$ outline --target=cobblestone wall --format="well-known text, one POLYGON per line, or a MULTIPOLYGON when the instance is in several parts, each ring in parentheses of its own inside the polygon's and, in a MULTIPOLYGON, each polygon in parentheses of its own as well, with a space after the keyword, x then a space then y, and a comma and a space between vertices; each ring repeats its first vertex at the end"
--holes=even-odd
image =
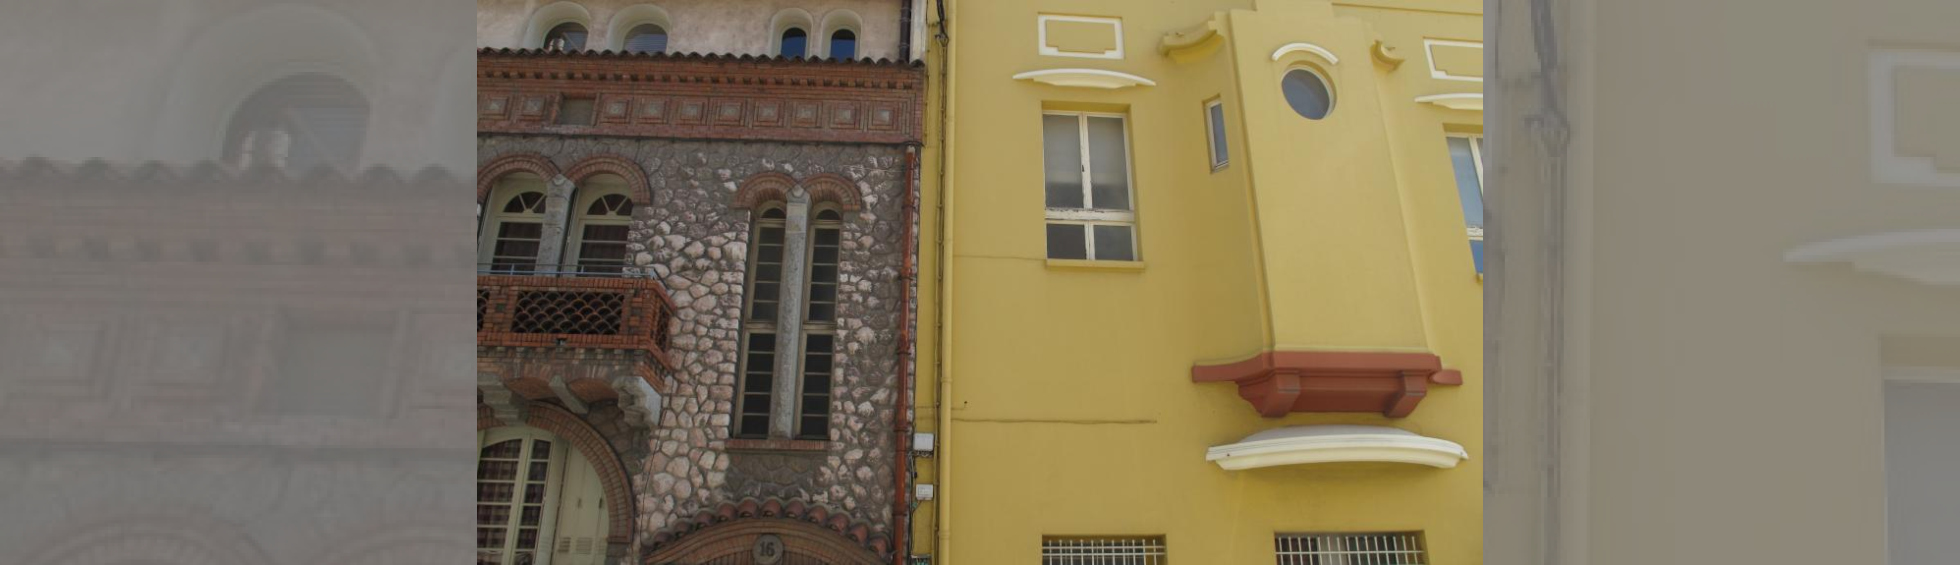
POLYGON ((889 536, 893 453, 891 430, 898 372, 896 345, 903 314, 899 309, 904 149, 892 146, 488 136, 479 139, 479 164, 510 154, 536 154, 551 160, 562 171, 591 156, 610 155, 631 159, 647 173, 654 202, 636 204, 629 251, 634 263, 662 281, 676 302, 678 322, 670 351, 677 362, 674 391, 665 397, 659 427, 650 434, 643 459, 625 461, 634 481, 640 537, 683 523, 697 513, 747 498, 797 499, 828 507, 889 536), (831 438, 823 452, 731 452, 728 440, 737 369, 750 214, 730 206, 738 186, 748 176, 773 171, 801 179, 820 173, 836 173, 856 182, 865 206, 845 215, 839 294, 837 373, 832 394, 831 438))

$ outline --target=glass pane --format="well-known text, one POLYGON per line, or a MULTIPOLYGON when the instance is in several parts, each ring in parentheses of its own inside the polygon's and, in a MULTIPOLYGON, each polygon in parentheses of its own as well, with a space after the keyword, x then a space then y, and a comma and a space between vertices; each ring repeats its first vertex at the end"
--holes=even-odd
POLYGON ((502 505, 483 505, 481 504, 477 506, 477 524, 482 525, 506 525, 509 519, 510 507, 502 505))
POLYGON ((781 262, 783 257, 783 248, 779 245, 765 245, 758 247, 758 260, 762 262, 775 263, 781 262))
POLYGON ((782 38, 780 55, 787 57, 802 57, 806 55, 807 49, 807 34, 803 29, 793 28, 785 31, 782 38))
POLYGON ((479 461, 478 480, 512 481, 516 478, 518 466, 516 461, 479 461))
POLYGON ((820 304, 812 303, 809 308, 809 316, 811 321, 816 322, 829 322, 835 319, 835 304, 820 304))
POLYGON ((1331 95, 1325 83, 1314 72, 1303 69, 1295 69, 1286 74, 1282 82, 1283 95, 1291 107, 1300 115, 1307 118, 1317 120, 1325 117, 1331 108, 1331 95))
POLYGON ((1090 207, 1099 209, 1127 210, 1131 208, 1129 197, 1128 163, 1124 132, 1124 124, 1122 118, 1090 117, 1088 127, 1091 156, 1090 162, 1093 201, 1090 207))
POLYGON ((544 48, 571 51, 581 50, 585 49, 587 34, 586 29, 581 25, 574 23, 565 23, 555 27, 547 33, 544 48))
POLYGON ((834 302, 836 298, 836 286, 827 284, 812 284, 810 299, 815 302, 834 302))
POLYGON ((509 502, 515 494, 514 485, 506 483, 479 483, 478 488, 478 502, 509 502))
POLYGON ((743 436, 756 437, 766 436, 768 433, 768 418, 766 415, 758 416, 751 416, 745 415, 741 421, 741 426, 738 434, 743 436))
POLYGON ((483 458, 493 458, 514 459, 520 456, 522 447, 521 440, 507 440, 484 448, 481 453, 483 458))
POLYGON ((771 333, 752 333, 749 339, 749 351, 773 352, 775 343, 775 335, 771 333))
POLYGON ((545 495, 545 485, 540 483, 533 483, 526 486, 524 497, 524 502, 528 504, 539 504, 543 502, 545 495))
POLYGON ((526 526, 536 526, 541 524, 542 506, 527 506, 523 509, 520 524, 526 526))
POLYGON ((781 276, 781 265, 777 264, 761 264, 756 267, 756 278, 759 280, 778 280, 781 276))
POLYGON ((1476 270, 1480 274, 1484 273, 1484 240, 1471 240, 1470 244, 1473 257, 1473 263, 1476 270))
POLYGON ((1208 113, 1213 167, 1228 163, 1228 152, 1225 134, 1224 114, 1222 104, 1216 104, 1208 107, 1208 113))
POLYGON ((643 24, 636 27, 630 32, 624 46, 624 51, 636 53, 656 53, 665 52, 668 40, 667 33, 656 24, 643 24))
POLYGON ((1078 117, 1065 115, 1043 115, 1043 135, 1046 188, 1046 206, 1050 208, 1084 208, 1082 189, 1082 153, 1078 117))
POLYGON ((1073 224, 1047 224, 1047 256, 1052 259, 1087 259, 1086 238, 1085 226, 1073 224))
POLYGON ((1484 226, 1483 193, 1477 169, 1476 155, 1471 151, 1471 139, 1460 137, 1448 137, 1447 141, 1466 226, 1480 228, 1484 226))
POLYGON ((855 48, 856 44, 855 34, 849 30, 839 30, 832 35, 829 53, 831 58, 842 59, 850 59, 855 58, 856 54, 855 48))
POLYGON ((1130 261, 1135 260, 1133 230, 1133 226, 1127 226, 1093 225, 1095 240, 1095 253, 1094 258, 1098 260, 1111 260, 1130 261))

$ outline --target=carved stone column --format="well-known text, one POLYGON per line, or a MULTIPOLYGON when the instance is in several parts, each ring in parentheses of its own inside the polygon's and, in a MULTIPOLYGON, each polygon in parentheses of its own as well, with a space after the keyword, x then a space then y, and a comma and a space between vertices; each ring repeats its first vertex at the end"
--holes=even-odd
POLYGON ((559 266, 563 261, 563 245, 569 221, 570 199, 576 187, 568 177, 558 175, 548 181, 538 256, 540 270, 552 271, 563 270, 559 266))
POLYGON ((807 265, 810 199, 809 193, 801 187, 795 187, 788 194, 785 227, 785 253, 777 336, 775 377, 772 392, 770 436, 776 438, 789 438, 793 436, 800 397, 798 371, 800 364, 807 265))

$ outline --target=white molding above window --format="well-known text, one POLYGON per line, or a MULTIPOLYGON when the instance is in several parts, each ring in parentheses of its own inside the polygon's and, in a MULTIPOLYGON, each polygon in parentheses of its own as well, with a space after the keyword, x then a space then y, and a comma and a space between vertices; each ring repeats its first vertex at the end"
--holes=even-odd
POLYGON ((1929 229, 1854 236, 1800 246, 1784 253, 1784 260, 1791 263, 1847 263, 1859 271, 1892 276, 1931 286, 1960 286, 1960 229, 1929 229))
POLYGON ((1279 428, 1256 433, 1236 443, 1212 447, 1207 450, 1206 459, 1227 470, 1242 470, 1289 465, 1349 462, 1377 462, 1419 464, 1439 468, 1452 468, 1470 456, 1461 445, 1451 441, 1423 436, 1400 429, 1378 426, 1338 425, 1309 425, 1279 428))
POLYGON ((1456 110, 1480 111, 1484 110, 1484 98, 1482 93, 1450 93, 1422 96, 1413 99, 1417 103, 1424 103, 1433 104, 1444 108, 1456 110))
POLYGON ((1126 73, 1097 69, 1048 69, 1024 72, 1013 76, 1013 80, 1027 80, 1055 86, 1088 88, 1117 89, 1135 86, 1156 86, 1155 82, 1146 78, 1126 73))
POLYGON ((1122 22, 1120 18, 1074 16, 1041 14, 1037 17, 1038 39, 1038 54, 1048 56, 1119 60, 1125 57, 1122 22), (1115 36, 1114 49, 1100 53, 1088 53, 1063 51, 1050 46, 1048 40, 1048 24, 1051 21, 1109 24, 1112 28, 1115 36))
POLYGON ((1329 50, 1315 44, 1302 42, 1294 42, 1280 47, 1271 56, 1272 61, 1279 61, 1288 54, 1299 52, 1305 52, 1314 54, 1324 59, 1331 64, 1338 64, 1340 59, 1329 50))

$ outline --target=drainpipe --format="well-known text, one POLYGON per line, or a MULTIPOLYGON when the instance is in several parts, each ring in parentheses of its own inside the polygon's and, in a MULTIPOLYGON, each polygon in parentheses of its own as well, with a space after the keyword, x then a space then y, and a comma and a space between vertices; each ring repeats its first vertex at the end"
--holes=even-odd
POLYGON ((954 149, 953 123, 952 119, 954 75, 951 71, 954 54, 950 36, 950 19, 944 0, 936 0, 938 30, 933 39, 942 46, 938 69, 941 74, 938 164, 936 193, 938 206, 935 243, 938 258, 935 296, 937 349, 934 368, 938 381, 934 404, 937 421, 934 464, 936 487, 933 554, 935 565, 950 565, 950 505, 953 495, 950 478, 953 438, 950 400, 953 390, 949 359, 952 354, 949 304, 952 291, 951 273, 953 261, 952 246, 949 236, 954 219, 951 187, 953 162, 947 157, 954 149))
POLYGON ((916 232, 917 146, 907 146, 904 164, 905 191, 902 217, 901 256, 899 311, 901 316, 896 357, 898 368, 897 396, 893 426, 895 453, 893 506, 892 511, 894 565, 905 565, 910 553, 909 538, 910 499, 911 423, 910 385, 913 374, 911 359, 913 347, 912 289, 917 280, 913 239, 916 232))

